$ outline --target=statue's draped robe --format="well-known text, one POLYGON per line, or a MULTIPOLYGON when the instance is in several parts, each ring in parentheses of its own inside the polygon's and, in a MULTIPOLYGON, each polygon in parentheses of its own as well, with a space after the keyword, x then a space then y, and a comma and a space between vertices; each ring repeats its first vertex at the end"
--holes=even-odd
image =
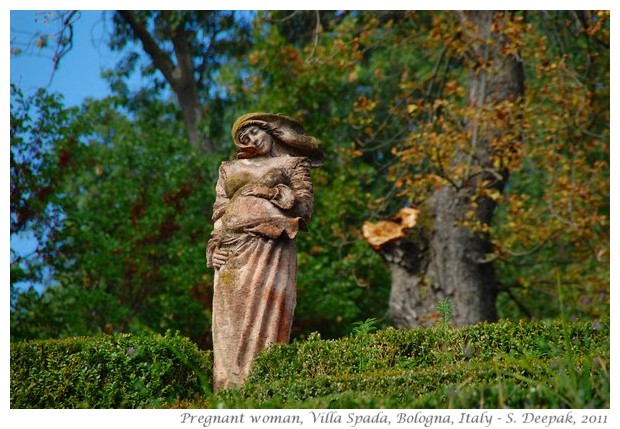
POLYGON ((215 272, 212 324, 214 355, 214 386, 216 390, 241 384, 249 374, 252 362, 258 353, 273 343, 288 343, 296 301, 297 268, 295 238, 298 231, 306 228, 312 213, 313 199, 309 160, 299 157, 274 157, 262 160, 236 160, 222 163, 217 184, 213 218, 215 223, 207 254, 208 259, 216 247, 229 252, 226 264, 215 272), (242 195, 242 190, 250 184, 263 184, 276 190, 276 195, 270 199, 242 195))

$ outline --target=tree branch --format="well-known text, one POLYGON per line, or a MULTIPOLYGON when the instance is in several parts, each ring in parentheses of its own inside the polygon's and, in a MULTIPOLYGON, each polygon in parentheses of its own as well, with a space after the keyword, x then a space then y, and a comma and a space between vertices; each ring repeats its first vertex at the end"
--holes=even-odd
POLYGON ((171 86, 175 87, 174 71, 175 67, 171 59, 160 47, 157 42, 153 39, 143 23, 139 22, 135 17, 131 11, 120 10, 116 12, 124 19, 141 42, 145 51, 151 58, 154 64, 162 73, 171 86))
MULTIPOLYGON (((177 62, 178 73, 173 76, 176 84, 186 88, 186 87, 195 86, 194 69, 191 52, 188 41, 188 34, 180 24, 177 28, 172 28, 168 27, 170 38, 173 44, 175 55, 177 62)), ((163 11, 162 14, 168 24, 169 22, 170 11, 163 11)))
POLYGON ((170 25, 170 11, 163 11, 162 16, 166 24, 168 34, 172 43, 176 59, 176 67, 170 57, 153 38, 143 23, 139 22, 131 11, 118 11, 142 43, 145 51, 151 58, 156 68, 160 70, 176 95, 179 102, 190 144, 196 149, 212 151, 213 147, 211 142, 203 138, 199 130, 199 126, 203 116, 201 103, 198 94, 198 88, 196 80, 190 41, 190 34, 184 28, 182 23, 172 29, 170 25))

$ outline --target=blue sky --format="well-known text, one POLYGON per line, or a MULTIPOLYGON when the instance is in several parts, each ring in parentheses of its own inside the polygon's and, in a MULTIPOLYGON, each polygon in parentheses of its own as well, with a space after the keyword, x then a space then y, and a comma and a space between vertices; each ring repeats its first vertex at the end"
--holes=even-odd
MULTIPOLYGON (((10 55, 10 82, 17 84, 27 96, 43 86, 52 92, 57 92, 63 95, 66 106, 80 105, 87 97, 102 98, 109 94, 107 84, 101 77, 101 68, 111 67, 119 56, 106 47, 106 30, 110 28, 109 11, 106 16, 102 11, 81 11, 81 15, 74 26, 73 48, 62 60, 58 69, 53 73, 52 52, 26 46, 39 34, 49 34, 57 31, 57 24, 47 19, 46 12, 30 10, 26 11, 10 11, 11 48, 18 48, 24 51, 18 55, 10 55)), ((36 241, 26 235, 19 237, 11 237, 11 247, 22 254, 31 253, 36 246, 36 241)))
MULTIPOLYGON (((18 85, 27 96, 43 86, 49 91, 62 94, 66 107, 79 105, 87 98, 101 99, 110 93, 107 83, 101 78, 101 69, 113 67, 120 55, 109 50, 107 46, 107 35, 111 27, 110 19, 112 11, 82 11, 74 26, 73 49, 62 59, 58 68, 54 74, 51 50, 41 50, 33 46, 38 34, 53 34, 58 30, 57 23, 48 19, 47 12, 41 11, 10 11, 11 48, 20 48, 24 52, 10 57, 10 82, 18 85)), ((11 247, 22 254, 29 254, 35 249, 37 242, 28 236, 11 237, 11 247)), ((140 76, 135 76, 132 80, 133 85, 140 84, 140 76)))
MULTIPOLYGON (((80 11, 81 15, 74 27, 73 48, 62 60, 54 76, 51 52, 40 52, 36 47, 16 56, 12 55, 10 62, 10 81, 19 85, 27 94, 41 87, 64 95, 66 104, 70 106, 80 104, 86 97, 101 98, 108 94, 107 85, 100 76, 101 68, 113 65, 118 57, 106 47, 106 32, 110 27, 109 19, 110 11, 106 15, 101 11, 80 11)), ((47 21, 44 11, 11 11, 10 15, 12 47, 16 46, 23 49, 23 43, 27 42, 35 33, 54 33, 57 28, 56 23, 47 21)))

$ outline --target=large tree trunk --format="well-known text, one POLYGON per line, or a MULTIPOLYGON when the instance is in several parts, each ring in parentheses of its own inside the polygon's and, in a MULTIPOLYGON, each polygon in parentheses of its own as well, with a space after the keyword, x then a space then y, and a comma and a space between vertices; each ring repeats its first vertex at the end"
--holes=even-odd
POLYGON ((471 141, 466 149, 457 151, 452 160, 453 165, 462 165, 465 172, 459 182, 446 185, 435 191, 421 208, 418 223, 403 237, 389 242, 378 250, 391 267, 392 287, 389 307, 392 320, 396 326, 407 327, 433 324, 438 316, 436 306, 439 301, 450 299, 453 309, 452 323, 457 326, 498 319, 495 305, 497 292, 495 271, 492 261, 493 250, 487 227, 491 223, 496 205, 493 197, 501 193, 508 177, 508 167, 500 161, 505 160, 508 146, 516 144, 515 122, 518 117, 516 105, 523 95, 523 74, 521 64, 511 49, 505 49, 508 42, 497 29, 502 27, 501 20, 510 19, 507 15, 490 11, 473 11, 460 14, 463 35, 469 48, 465 63, 469 69, 468 102, 474 113, 468 120, 467 126, 471 141))

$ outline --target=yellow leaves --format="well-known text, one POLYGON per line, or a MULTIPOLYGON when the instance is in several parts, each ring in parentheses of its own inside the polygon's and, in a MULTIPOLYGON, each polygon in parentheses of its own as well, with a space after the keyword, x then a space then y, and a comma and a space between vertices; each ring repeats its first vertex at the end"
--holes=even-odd
POLYGON ((366 112, 366 113, 370 112, 376 108, 378 104, 377 100, 368 99, 365 95, 361 95, 363 96, 358 97, 354 105, 355 110, 359 112, 366 112))
POLYGON ((609 169, 609 165, 608 161, 600 160, 599 161, 595 161, 593 164, 593 169, 595 170, 604 171, 609 169))
POLYGON ((595 37, 599 35, 599 33, 603 33, 604 38, 607 39, 609 38, 609 34, 606 30, 606 24, 610 17, 610 10, 604 10, 602 11, 597 11, 595 16, 599 19, 593 20, 593 25, 588 26, 586 30, 586 34, 590 37, 595 37))
POLYGON ((531 23, 526 23, 521 15, 513 14, 509 18, 505 16, 502 20, 500 27, 498 30, 503 36, 502 49, 502 54, 508 56, 519 56, 520 50, 524 43, 524 37, 532 28, 531 23))
POLYGON ((427 179, 431 185, 434 189, 437 189, 443 186, 447 183, 447 180, 440 176, 436 174, 428 174, 427 179))
POLYGON ((438 108, 447 104, 447 101, 443 99, 435 99, 433 103, 433 110, 437 110, 438 108))
POLYGON ((333 41, 332 49, 336 52, 339 52, 345 50, 347 45, 345 41, 344 41, 340 38, 338 38, 333 41))
POLYGON ((493 162, 493 167, 495 171, 502 171, 502 170, 504 167, 504 160, 500 157, 494 157, 493 162))
POLYGON ((458 82, 455 80, 451 80, 444 85, 444 89, 445 93, 449 94, 454 93, 456 89, 458 86, 458 82))
MULTIPOLYGON (((461 222, 461 226, 462 226, 468 229, 473 233, 489 234, 491 231, 491 226, 481 221, 476 219, 476 215, 474 210, 470 210, 466 215, 468 219, 461 222)), ((493 257, 495 258, 495 254, 493 257)))
POLYGON ((313 255, 317 255, 321 254, 325 252, 325 248, 324 247, 317 244, 309 248, 308 253, 309 253, 313 255))
POLYGON ((261 59, 263 56, 263 51, 256 50, 256 51, 251 52, 248 56, 248 61, 250 65, 256 65, 260 63, 261 59))
POLYGON ((409 70, 406 69, 401 73, 400 78, 400 82, 402 83, 409 82, 409 70))
POLYGON ((281 56, 285 58, 290 62, 295 63, 301 63, 301 59, 299 53, 297 49, 291 46, 285 46, 281 51, 281 56))
POLYGON ((355 64, 351 69, 351 70, 347 76, 347 81, 350 83, 355 83, 358 79, 361 68, 358 64, 355 64))
POLYGON ((455 14, 433 14, 432 28, 430 32, 429 44, 429 48, 443 48, 447 46, 458 51, 460 47, 459 42, 460 38, 453 37, 456 26, 455 20, 456 16, 455 14))
POLYGON ((449 96, 455 94, 459 96, 459 97, 464 95, 465 91, 463 87, 458 84, 457 80, 451 80, 445 84, 444 87, 444 94, 445 96, 449 96))
POLYGON ((590 159, 596 152, 601 156, 609 150, 608 144, 576 141, 568 143, 575 131, 556 122, 566 121, 565 112, 549 115, 541 122, 535 109, 530 112, 533 117, 530 123, 533 131, 528 131, 524 140, 527 144, 520 169, 513 169, 511 182, 529 184, 513 190, 502 201, 502 211, 505 217, 498 225, 496 232, 496 242, 507 255, 515 256, 531 253, 548 242, 557 241, 559 236, 571 241, 570 256, 575 263, 596 256, 587 250, 608 242, 609 218, 604 212, 609 205, 609 166, 604 158, 599 163, 590 159), (527 193, 532 192, 529 188, 536 189, 536 198, 528 198, 527 193), (541 140, 548 140, 544 145, 541 140))
POLYGON ((531 248, 548 239, 550 233, 553 229, 549 224, 541 229, 540 220, 540 213, 535 205, 528 203, 528 197, 524 194, 512 194, 505 196, 503 204, 506 212, 506 218, 498 227, 495 236, 496 245, 508 253, 512 252, 515 253, 531 248))
POLYGON ((358 72, 357 69, 353 69, 348 75, 347 79, 349 83, 352 83, 356 81, 358 72))
POLYGON ((562 64, 557 61, 543 60, 543 61, 538 64, 537 63, 537 68, 539 71, 546 72, 553 72, 557 70, 559 68, 565 68, 563 64, 562 64))
POLYGON ((502 195, 499 190, 495 189, 486 189, 483 195, 490 199, 496 203, 499 203, 502 197, 502 195))

